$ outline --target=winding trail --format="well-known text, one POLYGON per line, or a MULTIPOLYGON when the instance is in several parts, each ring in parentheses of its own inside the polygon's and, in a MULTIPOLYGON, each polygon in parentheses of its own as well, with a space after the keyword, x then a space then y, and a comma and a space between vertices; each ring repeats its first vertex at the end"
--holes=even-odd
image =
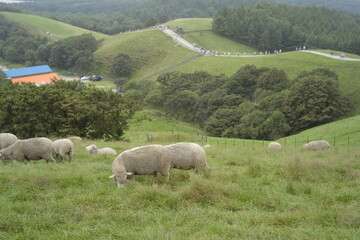
MULTIPOLYGON (((162 31, 169 36, 176 42, 186 48, 193 51, 200 53, 202 52, 199 48, 195 46, 191 43, 172 30, 168 28, 163 28, 162 31)), ((337 60, 348 61, 360 61, 360 59, 351 58, 347 57, 342 57, 325 53, 309 50, 302 50, 302 52, 306 52, 323 56, 337 60)), ((240 54, 242 55, 220 55, 218 56, 227 57, 261 57, 270 56, 268 55, 254 55, 250 54, 246 55, 240 54)))
POLYGON ((314 51, 308 50, 303 50, 303 52, 306 52, 319 55, 334 59, 338 60, 349 61, 360 61, 360 59, 350 58, 346 57, 342 57, 338 56, 325 53, 321 52, 314 51))

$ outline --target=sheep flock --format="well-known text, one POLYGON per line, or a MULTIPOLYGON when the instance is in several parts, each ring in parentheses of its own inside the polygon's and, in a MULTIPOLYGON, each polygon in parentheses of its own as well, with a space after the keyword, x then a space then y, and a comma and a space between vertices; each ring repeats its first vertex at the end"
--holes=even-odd
MULTIPOLYGON (((171 169, 188 170, 192 169, 196 172, 203 171, 207 171, 211 169, 208 165, 206 159, 206 149, 212 149, 210 145, 201 146, 195 143, 182 142, 168 145, 147 145, 133 148, 123 151, 118 155, 117 151, 111 148, 98 148, 94 143, 85 148, 90 155, 116 155, 111 167, 112 173, 110 178, 114 179, 118 187, 121 188, 125 186, 128 180, 132 179, 136 175, 151 175, 154 182, 159 172, 168 182, 171 169)), ((74 146, 73 141, 82 141, 81 137, 71 137, 52 141, 48 138, 44 137, 25 139, 18 139, 14 134, 8 133, 0 133, 0 162, 11 159, 13 163, 44 159, 48 163, 56 163, 55 157, 65 162, 71 162, 74 154, 74 146)), ((321 151, 330 148, 330 144, 324 140, 318 140, 309 142, 301 146, 301 150, 321 151)), ((269 151, 276 150, 280 150, 284 147, 278 142, 270 142, 267 147, 269 151)))

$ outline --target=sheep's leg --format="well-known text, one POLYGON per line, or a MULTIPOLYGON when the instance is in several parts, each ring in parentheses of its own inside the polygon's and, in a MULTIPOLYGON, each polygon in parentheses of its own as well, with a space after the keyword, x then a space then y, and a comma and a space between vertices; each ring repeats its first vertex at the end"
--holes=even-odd
POLYGON ((154 172, 152 175, 152 179, 151 180, 153 184, 157 178, 157 172, 154 172))
POLYGON ((48 154, 44 156, 43 155, 43 159, 45 159, 47 163, 51 162, 52 163, 56 163, 56 161, 53 157, 52 154, 48 154))

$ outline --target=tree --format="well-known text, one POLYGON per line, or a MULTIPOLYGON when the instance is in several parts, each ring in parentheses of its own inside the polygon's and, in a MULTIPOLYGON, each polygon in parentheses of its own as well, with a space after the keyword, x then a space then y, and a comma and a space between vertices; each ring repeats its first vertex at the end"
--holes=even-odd
POLYGON ((116 86, 116 88, 120 90, 123 89, 123 88, 128 81, 129 79, 126 77, 121 77, 116 79, 115 78, 114 82, 116 86))
POLYGON ((113 60, 111 70, 112 74, 117 77, 128 77, 131 75, 132 69, 132 63, 130 58, 129 55, 124 54, 120 53, 122 54, 118 54, 113 60))
POLYGON ((287 135, 286 134, 291 130, 291 128, 287 122, 285 116, 281 111, 277 110, 276 111, 272 113, 271 117, 266 120, 261 126, 263 132, 264 132, 267 139, 274 140, 282 137, 287 135))
POLYGON ((238 94, 242 97, 251 100, 253 99, 253 95, 256 89, 257 81, 260 75, 264 72, 268 70, 267 68, 256 68, 256 66, 252 65, 246 65, 238 70, 230 79, 225 85, 225 87, 227 90, 229 94, 238 94))
POLYGON ((6 84, 10 82, 9 78, 8 80, 5 73, 0 69, 0 84, 6 84))
POLYGON ((330 77, 318 75, 316 70, 313 75, 309 75, 298 79, 291 88, 285 99, 284 112, 289 123, 292 128, 292 132, 297 132, 304 129, 326 123, 346 115, 346 114, 351 108, 349 102, 341 93, 339 89, 339 85, 337 80, 330 77))
POLYGON ((197 100, 198 100, 198 96, 195 92, 188 90, 184 90, 173 94, 173 95, 168 96, 168 97, 164 105, 167 111, 175 116, 178 120, 179 116, 181 116, 185 119, 189 121, 190 121, 194 120, 195 116, 195 111, 194 106, 197 100))

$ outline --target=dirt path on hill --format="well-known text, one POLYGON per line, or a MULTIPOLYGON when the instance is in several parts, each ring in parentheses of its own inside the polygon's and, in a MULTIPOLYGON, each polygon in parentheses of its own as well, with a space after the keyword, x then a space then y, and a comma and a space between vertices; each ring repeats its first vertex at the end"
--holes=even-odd
POLYGON ((323 56, 334 59, 338 60, 349 61, 360 61, 360 59, 356 59, 352 58, 344 57, 333 55, 321 52, 314 51, 310 50, 303 50, 303 52, 306 52, 315 54, 323 56))
MULTIPOLYGON (((178 34, 172 30, 166 27, 161 27, 163 28, 160 28, 163 32, 169 36, 176 42, 186 48, 193 51, 204 54, 206 57, 206 55, 228 57, 263 57, 271 55, 269 54, 243 54, 231 55, 230 53, 226 54, 215 54, 212 52, 201 48, 192 43, 189 42, 178 34)), ((360 59, 356 59, 347 57, 342 57, 325 53, 309 50, 302 50, 302 52, 306 52, 323 56, 338 60, 347 61, 360 61, 360 59)))

